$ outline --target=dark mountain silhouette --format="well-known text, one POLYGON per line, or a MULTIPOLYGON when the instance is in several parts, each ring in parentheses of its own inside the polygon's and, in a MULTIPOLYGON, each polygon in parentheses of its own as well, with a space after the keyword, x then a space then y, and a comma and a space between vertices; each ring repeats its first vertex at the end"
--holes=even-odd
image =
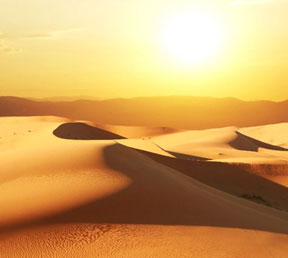
POLYGON ((288 101, 279 102, 267 101, 255 101, 251 102, 243 101, 233 98, 189 97, 173 96, 171 97, 143 97, 128 99, 95 100, 59 101, 38 101, 15 97, 0 97, 0 116, 27 116, 50 115, 59 116, 82 120, 90 120, 99 123, 126 125, 153 126, 163 126, 187 129, 200 129, 229 126, 232 125, 241 127, 246 126, 252 126, 285 122, 288 122, 288 101))

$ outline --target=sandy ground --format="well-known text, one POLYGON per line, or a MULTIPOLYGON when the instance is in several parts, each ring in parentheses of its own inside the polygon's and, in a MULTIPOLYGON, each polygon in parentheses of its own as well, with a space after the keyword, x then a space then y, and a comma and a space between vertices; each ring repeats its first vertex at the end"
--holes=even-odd
POLYGON ((0 120, 0 258, 39 257, 86 257, 115 257, 120 258, 141 257, 237 258, 264 257, 286 258, 288 251, 288 149, 287 124, 270 125, 251 128, 237 128, 233 127, 196 131, 185 131, 162 127, 154 128, 99 125, 90 122, 69 120, 56 117, 7 117, 0 120))

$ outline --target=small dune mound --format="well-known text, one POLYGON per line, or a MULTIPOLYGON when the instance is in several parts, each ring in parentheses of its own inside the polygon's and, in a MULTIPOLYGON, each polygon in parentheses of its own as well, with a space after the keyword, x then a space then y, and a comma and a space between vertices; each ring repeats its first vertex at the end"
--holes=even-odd
POLYGON ((66 123, 61 125, 56 129, 53 132, 54 135, 60 138, 66 139, 81 140, 106 140, 121 139, 125 139, 125 138, 121 136, 108 131, 91 126, 84 123, 77 122, 75 123, 66 123))

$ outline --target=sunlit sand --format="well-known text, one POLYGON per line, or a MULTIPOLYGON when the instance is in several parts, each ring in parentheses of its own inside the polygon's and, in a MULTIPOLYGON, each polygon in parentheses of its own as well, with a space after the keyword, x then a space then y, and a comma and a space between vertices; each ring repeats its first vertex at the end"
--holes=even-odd
POLYGON ((0 140, 0 205, 1 209, 0 224, 1 238, 0 252, 2 258, 25 257, 157 257, 204 257, 262 257, 286 258, 288 250, 288 221, 287 178, 288 156, 286 130, 287 124, 270 125, 251 128, 242 128, 230 127, 197 131, 187 131, 172 129, 99 125, 86 121, 77 121, 56 117, 1 117, 0 140))
POLYGON ((0 0, 0 258, 288 258, 288 55, 287 48, 288 0, 104 0, 0 0))

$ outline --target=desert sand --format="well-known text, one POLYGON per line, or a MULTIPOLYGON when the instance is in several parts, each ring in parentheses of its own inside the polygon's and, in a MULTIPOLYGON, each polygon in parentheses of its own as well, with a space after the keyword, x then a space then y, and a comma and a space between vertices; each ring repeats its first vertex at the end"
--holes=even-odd
POLYGON ((86 121, 73 121, 64 117, 0 117, 0 258, 65 257, 164 258, 286 258, 288 251, 288 151, 287 123, 245 128, 229 127, 204 130, 184 130, 162 127, 135 127, 98 124, 86 121))

